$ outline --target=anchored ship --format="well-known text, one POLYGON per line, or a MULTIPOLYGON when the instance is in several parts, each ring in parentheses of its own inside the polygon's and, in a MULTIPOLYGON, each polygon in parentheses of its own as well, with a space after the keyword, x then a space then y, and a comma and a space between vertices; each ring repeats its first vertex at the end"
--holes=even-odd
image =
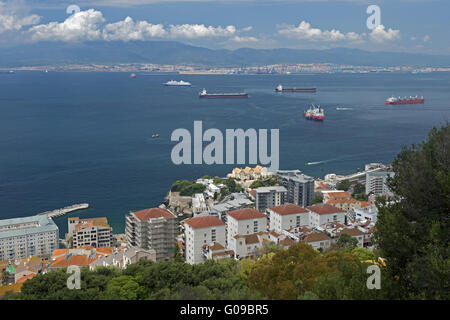
POLYGON ((316 88, 282 88, 284 87, 280 84, 276 87, 275 91, 278 92, 316 92, 316 88))
POLYGON ((167 82, 166 81, 165 86, 191 86, 191 83, 190 82, 186 82, 182 80, 180 81, 171 80, 167 82))
POLYGON ((206 89, 204 89, 199 93, 199 97, 202 98, 247 98, 249 94, 245 93, 207 93, 206 89))
POLYGON ((322 121, 325 119, 324 111, 320 106, 316 107, 313 105, 312 107, 305 111, 304 112, 304 116, 307 120, 322 121))
POLYGON ((424 99, 425 98, 416 96, 414 97, 410 96, 409 98, 405 97, 401 98, 402 97, 394 98, 396 97, 391 97, 386 100, 386 104, 388 105, 393 104, 391 105, 404 104, 417 104, 424 103, 424 99))

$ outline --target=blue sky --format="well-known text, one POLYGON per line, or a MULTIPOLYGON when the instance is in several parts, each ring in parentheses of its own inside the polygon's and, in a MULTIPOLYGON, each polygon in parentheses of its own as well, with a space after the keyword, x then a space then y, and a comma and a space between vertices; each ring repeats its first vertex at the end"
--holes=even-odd
POLYGON ((249 0, 207 1, 172 0, 168 1, 142 0, 0 0, 0 45, 7 42, 44 41, 130 41, 173 40, 213 48, 227 48, 232 49, 242 47, 267 48, 287 47, 294 48, 315 48, 348 47, 377 51, 399 51, 450 54, 450 18, 450 0, 389 0, 379 1, 351 0, 339 1, 273 0, 253 1, 249 0), (381 25, 374 31, 367 28, 366 21, 369 16, 366 12, 367 6, 376 4, 381 8, 381 25), (66 13, 68 5, 78 5, 81 11, 72 16, 66 13))

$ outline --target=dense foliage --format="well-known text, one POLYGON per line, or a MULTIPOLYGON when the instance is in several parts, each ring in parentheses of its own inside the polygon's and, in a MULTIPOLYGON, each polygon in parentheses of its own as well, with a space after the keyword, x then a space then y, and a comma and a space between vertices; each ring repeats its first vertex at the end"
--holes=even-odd
POLYGON ((350 181, 346 179, 346 180, 339 181, 336 185, 336 189, 339 190, 348 191, 351 185, 351 183, 350 181))
POLYGON ((275 186, 278 182, 278 177, 276 174, 268 179, 264 180, 255 180, 250 186, 251 189, 255 189, 261 187, 275 186))
POLYGON ((202 193, 206 188, 204 185, 196 183, 195 181, 183 180, 178 180, 172 185, 171 190, 173 192, 179 192, 180 196, 191 196, 195 194, 196 193, 202 193))
POLYGON ((387 260, 387 269, 391 279, 395 279, 397 289, 395 298, 409 298, 450 299, 450 230, 449 225, 450 207, 450 128, 448 124, 439 130, 434 128, 429 134, 428 141, 402 150, 393 163, 393 169, 395 176, 388 182, 390 189, 402 200, 392 204, 380 203, 375 239, 381 253, 387 260))

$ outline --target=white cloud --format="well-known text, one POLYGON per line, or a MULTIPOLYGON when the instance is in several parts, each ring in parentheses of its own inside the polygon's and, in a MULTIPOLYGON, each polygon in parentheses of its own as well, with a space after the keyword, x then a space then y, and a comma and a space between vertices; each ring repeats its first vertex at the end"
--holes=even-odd
POLYGON ((312 28, 310 23, 303 21, 297 26, 291 25, 279 26, 278 34, 291 38, 295 38, 298 39, 318 42, 321 41, 325 42, 348 41, 362 41, 362 36, 354 32, 343 33, 340 31, 335 29, 329 30, 322 30, 318 28, 312 28))
POLYGON ((17 31, 22 29, 23 27, 33 25, 39 23, 40 19, 38 15, 34 14, 30 15, 22 15, 17 12, 14 9, 7 7, 6 3, 0 2, 0 34, 9 31, 17 31))
POLYGON ((258 38, 250 36, 246 37, 246 36, 243 37, 239 36, 235 36, 231 38, 230 37, 229 41, 240 43, 253 42, 258 42, 259 40, 258 38))
POLYGON ((86 11, 81 11, 70 16, 63 23, 53 22, 35 26, 29 29, 32 40, 37 41, 43 40, 54 41, 73 41, 96 40, 101 39, 101 31, 100 29, 101 25, 105 20, 101 12, 93 9, 90 9, 86 11))
POLYGON ((386 31, 384 25, 380 25, 373 29, 372 31, 369 35, 371 39, 372 40, 378 43, 382 43, 388 41, 399 40, 400 38, 400 31, 398 30, 394 30, 390 28, 386 31))
POLYGON ((169 31, 170 37, 177 38, 186 38, 190 39, 199 38, 224 37, 233 36, 236 32, 236 28, 232 25, 225 27, 217 26, 219 27, 208 26, 196 24, 193 25, 189 24, 185 24, 181 25, 170 25, 169 31))
POLYGON ((167 36, 167 32, 162 24, 151 24, 145 21, 140 21, 134 22, 131 17, 127 17, 123 20, 115 23, 107 24, 103 29, 102 35, 104 40, 109 40, 107 41, 116 40, 126 41, 135 40, 145 40, 151 38, 159 38, 167 36))

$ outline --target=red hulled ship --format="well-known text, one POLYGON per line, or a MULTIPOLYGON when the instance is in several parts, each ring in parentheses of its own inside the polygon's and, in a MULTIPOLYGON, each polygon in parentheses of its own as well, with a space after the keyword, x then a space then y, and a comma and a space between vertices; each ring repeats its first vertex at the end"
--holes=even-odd
POLYGON ((424 98, 422 97, 419 98, 418 96, 412 97, 410 96, 409 98, 405 97, 401 98, 402 97, 394 98, 396 97, 391 97, 386 100, 386 104, 388 105, 407 104, 417 104, 424 103, 424 98))
POLYGON ((324 111, 320 106, 316 107, 313 105, 312 107, 305 111, 304 112, 304 116, 307 120, 322 121, 325 119, 324 111))

